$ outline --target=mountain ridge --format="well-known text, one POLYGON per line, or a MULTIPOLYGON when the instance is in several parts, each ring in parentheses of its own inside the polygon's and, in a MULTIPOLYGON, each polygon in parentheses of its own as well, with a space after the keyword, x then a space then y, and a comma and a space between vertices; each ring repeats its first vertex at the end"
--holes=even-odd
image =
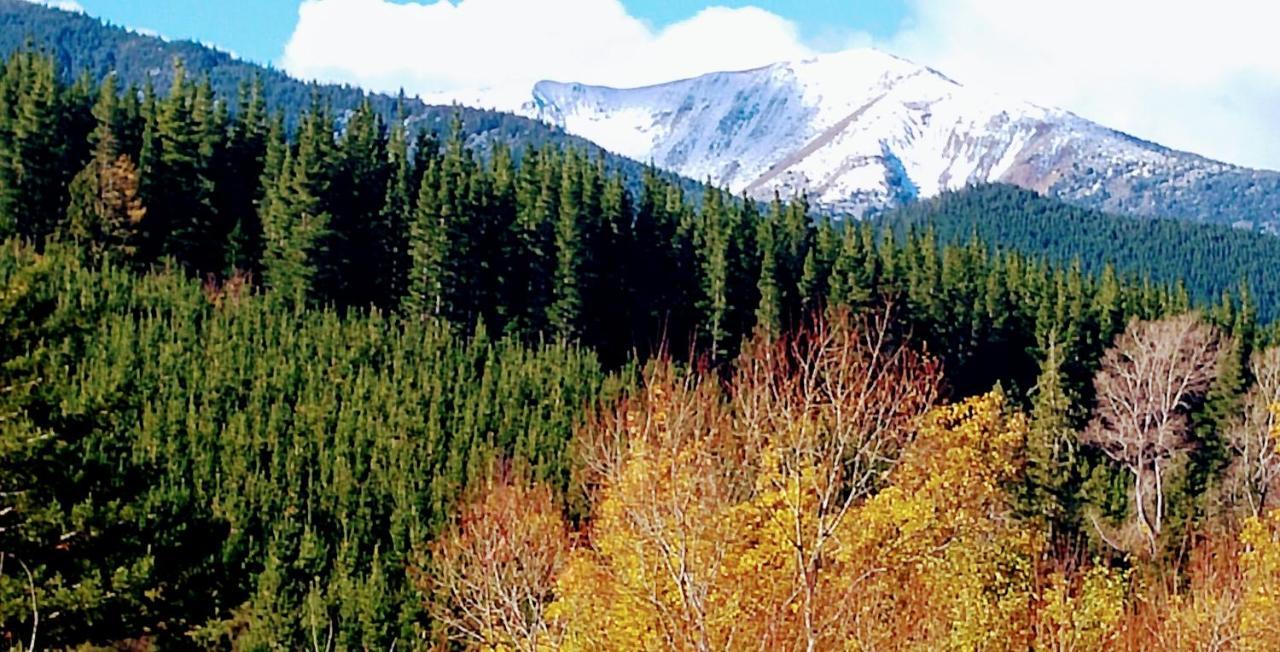
POLYGON ((1280 234, 1280 173, 1245 168, 1182 152, 1089 121, 1069 111, 1047 108, 964 86, 942 72, 878 50, 855 50, 743 70, 714 73, 631 89, 551 81, 538 82, 515 113, 427 103, 419 99, 371 93, 350 86, 307 82, 192 41, 170 41, 121 28, 84 14, 67 12, 20 0, 0 0, 0 52, 9 53, 31 43, 53 54, 70 77, 84 72, 95 78, 115 70, 126 84, 151 82, 162 91, 168 86, 174 57, 185 60, 189 73, 208 75, 217 93, 233 98, 237 85, 258 76, 264 80, 269 104, 283 108, 291 124, 316 97, 346 111, 367 100, 389 121, 403 109, 408 123, 437 132, 446 130, 454 115, 461 115, 469 145, 482 152, 501 142, 516 147, 560 142, 603 156, 635 183, 650 162, 697 195, 698 182, 709 182, 762 199, 808 193, 817 208, 833 214, 872 215, 950 189, 991 182, 1010 183, 1084 207, 1138 216, 1187 218, 1280 234), (618 104, 591 109, 591 101, 618 104))
POLYGON ((873 213, 976 183, 1007 182, 1091 208, 1154 217, 1180 217, 1219 223, 1243 223, 1260 230, 1280 231, 1280 172, 1250 169, 1167 147, 1087 120, 1077 114, 967 87, 939 71, 878 50, 858 49, 739 71, 719 72, 632 89, 547 80, 537 83, 519 112, 595 141, 611 151, 760 198, 805 192, 829 209, 860 214, 873 213))

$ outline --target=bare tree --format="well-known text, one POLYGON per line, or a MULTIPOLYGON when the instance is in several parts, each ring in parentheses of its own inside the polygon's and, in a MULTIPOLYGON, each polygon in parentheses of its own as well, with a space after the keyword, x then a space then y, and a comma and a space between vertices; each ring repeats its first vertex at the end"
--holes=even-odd
POLYGON ((1280 481, 1280 443, 1277 439, 1280 433, 1280 359, 1280 346, 1253 354, 1249 367, 1256 381, 1245 396, 1243 412, 1231 424, 1226 433, 1227 443, 1234 456, 1227 475, 1227 486, 1232 503, 1246 508, 1250 516, 1259 516, 1267 509, 1275 506, 1277 501, 1277 485, 1280 481))
POLYGON ((512 649, 525 652, 556 648, 559 642, 559 631, 543 617, 548 604, 552 601, 555 578, 569 557, 570 543, 568 528, 550 490, 507 479, 494 480, 483 494, 463 509, 452 528, 433 544, 429 569, 419 582, 433 598, 428 606, 434 618, 445 626, 451 639, 485 649, 512 649))
POLYGON ((791 502, 786 508, 796 572, 794 592, 784 608, 799 613, 805 650, 811 651, 827 643, 833 627, 845 621, 852 596, 824 596, 823 569, 829 565, 837 531, 852 508, 877 490, 915 432, 916 421, 936 402, 942 377, 936 361, 911 349, 892 332, 891 310, 854 317, 847 313, 836 313, 794 337, 778 341, 753 343, 744 355, 735 389, 735 401, 741 430, 777 456, 778 472, 772 476, 780 493, 813 498, 791 502), (793 486, 801 491, 787 492, 793 486))
POLYGON ((1204 396, 1217 373, 1220 339, 1217 332, 1192 313, 1155 321, 1133 321, 1103 357, 1101 367, 1094 379, 1097 401, 1092 422, 1082 435, 1083 441, 1098 447, 1128 470, 1133 478, 1135 508, 1139 526, 1154 556, 1165 513, 1165 474, 1172 459, 1190 447, 1188 413, 1204 396))

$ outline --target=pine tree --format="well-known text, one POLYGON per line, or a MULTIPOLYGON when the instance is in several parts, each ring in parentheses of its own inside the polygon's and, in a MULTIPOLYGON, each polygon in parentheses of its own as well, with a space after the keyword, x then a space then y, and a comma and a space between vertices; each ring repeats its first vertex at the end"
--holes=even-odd
POLYGON ((410 218, 413 214, 417 192, 413 163, 410 156, 408 137, 402 113, 388 135, 387 156, 389 172, 381 210, 379 214, 376 281, 378 298, 376 302, 382 305, 392 306, 407 292, 409 265, 408 247, 410 218))
MULTIPOLYGON (((813 246, 815 231, 809 212, 807 196, 802 195, 783 205, 775 195, 775 205, 771 210, 771 217, 777 221, 774 233, 777 252, 779 287, 781 291, 782 319, 784 325, 789 325, 802 314, 804 307, 803 286, 805 262, 813 246)), ((814 278, 815 287, 826 279, 814 278)))
POLYGON ((94 150, 93 158, 70 184, 70 203, 66 212, 65 235, 95 261, 109 251, 127 259, 136 254, 139 241, 139 231, 146 212, 140 197, 140 176, 137 168, 127 154, 119 153, 113 130, 115 121, 114 86, 109 83, 103 85, 103 96, 95 110, 99 123, 93 134, 94 150))
POLYGON ((452 229, 440 201, 441 182, 440 163, 434 160, 429 163, 421 181, 419 193, 409 232, 409 246, 410 268, 407 293, 404 300, 406 312, 412 315, 449 316, 448 291, 452 284, 450 264, 452 229))
POLYGON ((875 283, 876 253, 874 247, 874 235, 869 224, 858 228, 848 225, 842 230, 839 249, 832 264, 829 282, 829 305, 833 307, 848 307, 856 311, 869 307, 872 297, 871 293, 875 283))
POLYGON ((760 219, 757 203, 745 195, 729 205, 730 274, 729 281, 729 333, 738 342, 750 335, 755 323, 754 311, 759 302, 758 276, 760 263, 756 238, 760 219))
POLYGON ((509 332, 520 322, 519 300, 512 296, 521 290, 524 279, 517 276, 522 266, 516 259, 520 254, 519 232, 517 225, 517 170, 510 149, 504 145, 496 146, 491 157, 487 174, 489 189, 485 210, 486 229, 485 239, 480 246, 481 251, 487 252, 488 264, 486 271, 486 294, 489 298, 485 311, 485 321, 504 332, 509 332))
POLYGON ((192 85, 186 78, 185 68, 180 59, 175 59, 174 78, 168 96, 153 109, 154 118, 146 130, 140 167, 143 175, 143 198, 150 211, 149 228, 152 253, 170 255, 194 271, 212 272, 221 270, 223 257, 216 228, 213 199, 216 190, 209 174, 214 144, 221 136, 208 84, 192 85))
POLYGON ((1044 354, 1036 384, 1032 391, 1032 404, 1030 430, 1027 445, 1029 514, 1047 519, 1052 536, 1061 537, 1078 530, 1080 524, 1078 511, 1082 478, 1079 464, 1077 431, 1081 425, 1080 400, 1072 391, 1065 372, 1065 364, 1070 354, 1061 343, 1058 333, 1050 332, 1043 346, 1044 354))
POLYGON ((758 283, 759 301, 756 311, 756 328, 767 335, 774 336, 778 335, 782 326, 782 292, 779 286, 778 271, 779 267, 777 249, 775 242, 775 219, 767 218, 761 221, 758 239, 761 259, 758 283))
POLYGON ((333 152, 336 159, 333 169, 330 207, 332 212, 331 237, 327 247, 329 259, 327 263, 326 293, 342 305, 384 304, 381 294, 390 284, 382 269, 387 257, 385 242, 389 236, 382 227, 381 215, 390 172, 385 127, 370 103, 366 100, 347 118, 341 138, 333 152))
POLYGON ((262 79, 257 75, 251 84, 247 83, 241 86, 237 105, 239 109, 231 125, 227 148, 219 174, 218 186, 219 212, 228 226, 225 267, 228 270, 256 271, 262 255, 262 229, 258 206, 264 196, 263 173, 269 168, 279 170, 279 150, 273 154, 277 160, 268 162, 268 142, 278 147, 284 125, 272 124, 267 113, 262 79))
POLYGON ((0 139, 0 235, 17 234, 28 238, 43 239, 55 229, 57 217, 65 205, 64 192, 73 169, 65 170, 66 144, 63 139, 63 109, 54 61, 50 58, 28 51, 14 54, 6 64, 4 97, 0 127, 4 132, 0 139))
POLYGON ((445 237, 441 261, 445 270, 441 290, 443 314, 454 321, 473 325, 481 308, 481 298, 476 295, 477 281, 481 275, 481 258, 487 253, 476 249, 484 226, 473 218, 477 212, 479 186, 475 162, 465 143, 465 133, 460 114, 454 114, 440 165, 436 202, 445 237))
POLYGON ((800 304, 804 315, 810 315, 818 312, 826 301, 829 288, 828 284, 840 242, 829 218, 824 218, 819 223, 811 246, 805 255, 801 270, 799 285, 800 304))
MULTIPOLYGON (((1203 408, 1197 416, 1194 431, 1197 449, 1187 473, 1188 494, 1199 497, 1206 489, 1225 469, 1230 460, 1225 435, 1232 423, 1242 413, 1244 396, 1253 380, 1249 377, 1250 359, 1253 354, 1256 335, 1256 315, 1249 298, 1247 285, 1241 285, 1239 299, 1226 290, 1212 318, 1227 336, 1218 363, 1217 374, 1205 397, 1203 408)), ((1180 300, 1175 299, 1170 312, 1176 315, 1186 310, 1178 310, 1180 300)))
POLYGON ((635 318, 638 323, 633 325, 633 339, 648 345, 658 343, 647 339, 656 335, 649 328, 663 329, 667 324, 667 309, 670 305, 664 305, 664 292, 668 289, 669 249, 665 246, 674 239, 675 233, 665 212, 665 188, 655 169, 651 164, 645 168, 631 235, 634 246, 630 251, 630 261, 628 267, 632 272, 632 283, 628 289, 631 295, 630 303, 635 306, 635 318))
POLYGON ((282 297, 296 305, 303 305, 310 301, 323 301, 328 298, 323 292, 332 269, 327 249, 331 240, 330 215, 327 201, 332 182, 332 121, 322 107, 317 106, 302 119, 296 151, 286 149, 278 172, 264 174, 264 181, 275 183, 265 190, 262 213, 264 244, 263 268, 265 280, 282 297))
POLYGON ((707 350, 713 361, 721 359, 728 354, 727 344, 729 338, 731 263, 731 226, 729 212, 721 191, 709 186, 704 195, 695 241, 698 251, 701 294, 698 303, 700 323, 704 332, 707 350))
POLYGON ((581 218, 582 182, 582 164, 576 153, 570 152, 562 164, 559 199, 559 212, 555 223, 554 240, 555 262, 552 291, 552 302, 547 311, 546 321, 551 332, 562 339, 573 340, 581 336, 582 302, 582 282, 581 275, 582 259, 587 253, 582 246, 581 218))
POLYGON ((596 335, 594 345, 607 364, 620 364, 633 345, 633 316, 635 307, 631 304, 629 289, 633 282, 631 278, 630 260, 626 254, 635 246, 632 240, 632 205, 622 177, 616 173, 608 176, 603 188, 600 203, 600 235, 594 246, 596 254, 593 258, 596 264, 590 315, 594 318, 592 330, 596 335))

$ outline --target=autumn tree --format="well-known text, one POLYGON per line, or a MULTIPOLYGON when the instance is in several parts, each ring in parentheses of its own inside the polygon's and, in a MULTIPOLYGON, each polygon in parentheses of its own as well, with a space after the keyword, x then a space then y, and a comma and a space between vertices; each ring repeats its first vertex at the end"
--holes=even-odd
POLYGON ((1250 516, 1262 516, 1267 509, 1275 507, 1277 502, 1277 485, 1280 481, 1280 444, 1276 436, 1280 429, 1280 358, 1280 346, 1255 353, 1250 359, 1250 370, 1255 382, 1245 395, 1242 411, 1230 424, 1226 432, 1226 439, 1233 458, 1227 473, 1227 487, 1231 503, 1244 508, 1250 516))
POLYGON ((589 473, 588 489, 596 498, 589 547, 577 551, 558 584, 560 595, 552 614, 567 624, 566 650, 723 650, 744 646, 751 639, 735 605, 744 579, 735 566, 749 531, 735 520, 735 506, 751 495, 753 466, 749 448, 732 422, 724 396, 713 379, 680 376, 670 364, 654 364, 641 390, 584 431, 586 440, 578 445, 589 473))
POLYGON ((859 649, 909 649, 1025 650, 1029 647, 1034 560, 1042 554, 1046 532, 1016 518, 1011 489, 1023 480, 1028 423, 999 390, 930 411, 918 426, 917 435, 888 479, 889 485, 866 502, 852 516, 837 559, 845 564, 833 573, 844 590, 843 599, 852 605, 846 623, 840 623, 859 649))
POLYGON ((666 366, 651 373, 644 389, 602 422, 583 429, 576 439, 585 473, 584 494, 596 497, 589 547, 578 552, 562 578, 555 615, 567 619, 570 649, 655 649, 716 650, 760 646, 764 649, 820 649, 838 640, 851 602, 840 561, 850 530, 848 515, 879 488, 912 437, 917 420, 935 399, 938 379, 936 364, 892 335, 887 316, 855 320, 843 315, 792 338, 756 340, 744 352, 727 394, 715 377, 681 376, 666 366))
POLYGON ((429 611, 451 639, 467 645, 489 650, 506 649, 527 652, 556 649, 562 634, 558 625, 543 617, 552 598, 554 582, 568 558, 570 545, 568 529, 551 489, 507 477, 493 480, 477 498, 463 507, 450 528, 431 546, 429 568, 420 576, 420 586, 430 598, 429 611))
POLYGON ((70 237, 96 258, 106 251, 114 251, 128 257, 136 251, 138 235, 146 210, 139 196, 139 179, 137 167, 127 155, 121 154, 112 159, 97 155, 71 182, 71 203, 67 211, 67 230, 70 237))
POLYGON ((739 425, 766 455, 763 476, 768 481, 759 490, 784 496, 782 513, 774 516, 785 520, 789 548, 794 551, 793 595, 787 606, 801 614, 806 651, 816 649, 830 626, 840 618, 839 611, 824 613, 824 609, 839 607, 840 601, 823 599, 822 574, 838 544, 835 537, 850 510, 877 489, 912 437, 915 421, 934 403, 940 382, 937 363, 907 347, 893 332, 891 317, 886 312, 856 318, 837 312, 830 321, 820 320, 796 337, 754 342, 742 361, 734 395, 739 425))
POLYGON ((1216 330, 1205 324, 1193 313, 1155 321, 1133 321, 1112 347, 1106 351, 1094 380, 1097 402, 1092 421, 1082 436, 1084 442, 1096 446, 1132 474, 1135 512, 1138 526, 1151 554, 1156 553, 1166 511, 1165 497, 1166 475, 1174 458, 1190 447, 1188 414, 1203 398, 1216 374, 1220 338, 1216 330))
MULTIPOLYGON (((1249 652, 1261 652, 1265 650, 1275 650, 1280 644, 1280 603, 1276 587, 1280 585, 1280 511, 1272 510, 1268 515, 1248 519, 1240 538, 1245 548, 1239 559, 1243 578, 1243 593, 1240 611, 1240 649, 1249 652)), ((1273 434, 1280 435, 1280 428, 1273 434)))
POLYGON ((65 233, 94 259, 106 251, 112 251, 128 256, 136 252, 140 225, 146 213, 140 197, 140 174, 132 159, 122 151, 116 134, 121 121, 114 80, 112 75, 102 86, 99 99, 93 111, 98 124, 90 138, 94 146, 92 157, 86 165, 71 181, 65 233))

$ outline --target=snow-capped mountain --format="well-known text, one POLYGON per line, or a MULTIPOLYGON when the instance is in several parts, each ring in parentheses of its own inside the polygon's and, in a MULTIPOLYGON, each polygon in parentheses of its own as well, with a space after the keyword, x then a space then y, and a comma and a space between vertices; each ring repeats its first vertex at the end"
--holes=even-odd
POLYGON ((649 87, 624 89, 547 81, 538 83, 522 112, 594 141, 617 153, 758 198, 807 192, 812 201, 832 209, 860 214, 978 183, 1004 181, 1082 204, 1136 214, 1187 217, 1268 228, 1280 226, 1280 174, 1246 169, 1165 148, 1092 123, 1073 114, 966 87, 938 72, 876 50, 859 49, 745 71, 721 72, 649 87))

